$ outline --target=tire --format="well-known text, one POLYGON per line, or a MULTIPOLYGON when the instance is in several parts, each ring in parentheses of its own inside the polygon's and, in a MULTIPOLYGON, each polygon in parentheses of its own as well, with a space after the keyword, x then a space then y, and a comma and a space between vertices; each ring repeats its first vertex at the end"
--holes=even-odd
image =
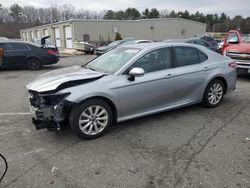
POLYGON ((204 106, 211 108, 217 107, 221 102, 223 99, 225 92, 225 86, 223 82, 221 80, 215 79, 210 82, 206 88, 203 98, 203 102, 202 102, 204 106))
POLYGON ((86 139, 92 139, 97 138, 103 135, 108 129, 112 123, 113 121, 113 112, 109 104, 106 102, 100 99, 91 99, 74 107, 73 108, 70 113, 69 120, 69 121, 71 128, 76 135, 81 138, 86 139))
POLYGON ((35 58, 30 58, 29 60, 28 58, 26 65, 27 63, 27 68, 31 70, 37 70, 41 69, 41 65, 42 67, 41 62, 39 59, 35 58))

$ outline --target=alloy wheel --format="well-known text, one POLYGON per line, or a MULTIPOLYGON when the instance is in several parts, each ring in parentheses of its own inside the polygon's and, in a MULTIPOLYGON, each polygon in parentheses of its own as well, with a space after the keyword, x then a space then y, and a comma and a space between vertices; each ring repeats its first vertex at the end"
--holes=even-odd
POLYGON ((95 135, 103 131, 106 126, 107 126, 108 122, 108 118, 109 118, 107 110, 101 106, 97 105, 92 105, 85 109, 81 114, 79 118, 79 127, 82 132, 88 135, 95 135))
POLYGON ((208 100, 210 104, 214 105, 218 104, 221 100, 223 96, 223 87, 222 85, 218 83, 214 83, 210 88, 208 94, 208 100))

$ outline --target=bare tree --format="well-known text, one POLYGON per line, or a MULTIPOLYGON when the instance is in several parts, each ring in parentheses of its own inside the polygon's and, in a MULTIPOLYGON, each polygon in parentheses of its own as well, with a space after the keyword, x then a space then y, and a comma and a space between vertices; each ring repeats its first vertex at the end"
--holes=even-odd
POLYGON ((22 8, 17 4, 13 4, 10 8, 10 16, 12 16, 14 22, 18 23, 19 22, 20 22, 22 14, 22 8))
POLYGON ((74 6, 67 4, 65 4, 60 7, 60 8, 62 16, 62 20, 67 20, 73 18, 74 18, 75 12, 75 7, 72 7, 74 6))
POLYGON ((51 23, 54 23, 59 21, 62 20, 60 11, 58 10, 58 6, 55 5, 51 7, 50 6, 49 11, 51 19, 51 23))
POLYGON ((40 22, 38 11, 38 9, 33 8, 35 7, 29 6, 25 6, 24 8, 23 6, 23 11, 22 22, 25 23, 35 23, 39 20, 40 22))
POLYGON ((169 14, 169 10, 167 9, 162 9, 164 10, 160 10, 160 18, 166 18, 169 14))

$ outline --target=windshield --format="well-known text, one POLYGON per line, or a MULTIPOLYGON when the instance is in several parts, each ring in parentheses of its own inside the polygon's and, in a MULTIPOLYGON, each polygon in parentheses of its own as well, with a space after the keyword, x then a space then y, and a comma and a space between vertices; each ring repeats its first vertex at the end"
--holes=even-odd
POLYGON ((140 50, 141 49, 133 48, 129 48, 121 47, 123 48, 118 48, 107 53, 95 59, 86 65, 85 67, 89 69, 101 72, 108 73, 114 73, 118 70, 136 55, 140 50))
POLYGON ((119 45, 121 42, 122 41, 115 41, 111 43, 107 46, 111 47, 119 45))
POLYGON ((245 43, 250 43, 250 35, 248 34, 241 34, 242 41, 245 43))

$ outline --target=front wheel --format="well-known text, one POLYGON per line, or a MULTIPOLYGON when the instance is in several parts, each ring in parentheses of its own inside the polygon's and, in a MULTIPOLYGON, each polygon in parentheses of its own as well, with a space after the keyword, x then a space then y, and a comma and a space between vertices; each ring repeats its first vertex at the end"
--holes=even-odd
POLYGON ((208 85, 205 91, 203 98, 203 104, 207 107, 212 108, 218 106, 221 102, 223 98, 225 91, 225 87, 222 81, 216 79, 212 81, 208 84, 208 85))
POLYGON ((102 136, 107 130, 112 123, 113 121, 113 113, 111 108, 108 103, 102 100, 98 99, 91 99, 74 107, 71 112, 69 117, 70 121, 70 125, 73 131, 78 137, 86 139, 93 139, 102 136))

